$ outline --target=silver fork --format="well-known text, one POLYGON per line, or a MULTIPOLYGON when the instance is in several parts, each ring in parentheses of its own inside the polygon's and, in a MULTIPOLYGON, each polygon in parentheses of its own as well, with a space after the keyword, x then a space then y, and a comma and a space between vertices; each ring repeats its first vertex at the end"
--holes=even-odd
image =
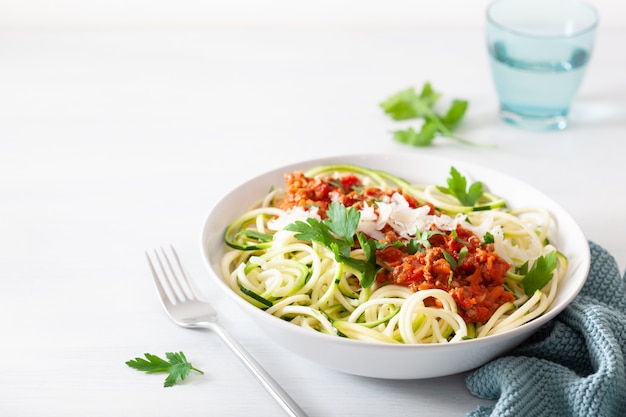
POLYGON ((187 328, 202 328, 209 329, 215 332, 246 366, 249 370, 290 417, 306 417, 305 413, 288 394, 236 340, 232 338, 218 322, 218 315, 214 308, 207 302, 199 299, 197 295, 199 292, 195 284, 186 272, 174 247, 170 246, 172 256, 171 260, 164 249, 154 251, 154 262, 146 251, 146 255, 160 298, 161 302, 171 319, 180 326, 187 328))

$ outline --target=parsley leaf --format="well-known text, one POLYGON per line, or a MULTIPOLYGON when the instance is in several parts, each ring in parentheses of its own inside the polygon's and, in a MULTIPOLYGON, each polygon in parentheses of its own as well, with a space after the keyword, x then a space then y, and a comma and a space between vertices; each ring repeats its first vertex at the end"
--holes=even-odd
POLYGON ((459 123, 463 117, 469 105, 469 103, 465 100, 454 99, 446 115, 442 118, 442 122, 450 129, 455 128, 459 123))
POLYGON ((423 247, 421 248, 427 249, 431 247, 431 245, 429 241, 430 237, 434 236, 435 235, 444 235, 444 233, 438 230, 425 230, 421 232, 418 229, 416 232, 416 236, 415 240, 423 247))
MULTIPOLYGON (((330 249, 333 243, 338 246, 337 243, 340 242, 342 246, 346 246, 346 242, 340 241, 333 236, 328 227, 318 220, 313 218, 307 218, 306 221, 299 220, 291 224, 287 225, 285 229, 296 233, 295 237, 301 240, 308 242, 316 241, 330 249)), ((348 245, 348 250, 351 248, 348 245)))
POLYGON ((475 182, 470 185, 469 190, 467 187, 467 179, 459 173, 454 167, 451 167, 450 176, 447 180, 448 187, 437 186, 437 189, 442 192, 456 197, 463 206, 474 206, 477 201, 483 194, 483 184, 480 182, 475 182))
POLYGON ((168 360, 163 359, 155 355, 144 353, 146 359, 137 357, 133 360, 125 362, 131 368, 148 373, 154 373, 161 372, 169 374, 165 380, 164 387, 170 387, 183 381, 189 374, 192 369, 198 373, 203 374, 204 372, 194 367, 187 360, 183 352, 174 353, 167 351, 166 356, 168 360))
POLYGON ((378 273, 382 268, 377 265, 376 258, 376 250, 382 246, 375 239, 368 239, 365 234, 359 233, 357 237, 366 257, 366 261, 365 261, 362 269, 363 273, 360 283, 362 287, 367 288, 372 285, 378 273))
POLYGON ((421 130, 417 131, 410 127, 405 130, 397 130, 393 132, 393 138, 399 142, 418 147, 430 146, 437 136, 443 136, 467 145, 481 147, 494 147, 490 145, 482 145, 454 135, 452 130, 458 126, 465 114, 469 105, 467 100, 454 99, 448 111, 442 116, 436 113, 434 106, 442 95, 433 90, 430 83, 426 81, 419 95, 412 86, 393 95, 384 101, 380 105, 384 112, 397 121, 413 119, 423 119, 421 130))
POLYGON ((306 221, 299 220, 286 226, 286 230, 296 232, 295 238, 308 242, 315 241, 330 249, 334 253, 336 261, 347 265, 363 273, 360 284, 364 288, 371 286, 380 268, 376 262, 376 250, 387 246, 373 239, 369 239, 362 233, 356 233, 360 217, 360 213, 352 207, 348 209, 340 203, 332 202, 326 212, 327 218, 322 221, 309 217, 306 221), (350 257, 351 249, 360 246, 363 250, 366 260, 350 257))
POLYGON ((492 233, 488 232, 486 232, 483 238, 483 240, 482 244, 488 244, 495 243, 495 239, 492 233))
POLYGON ((468 251, 467 247, 464 246, 458 253, 458 260, 455 260, 453 256, 445 250, 441 251, 445 259, 449 263, 451 270, 448 279, 448 286, 450 286, 452 282, 453 276, 454 271, 462 264, 465 259, 467 255, 468 251))
POLYGON ((410 239, 408 243, 406 245, 406 251, 409 255, 413 255, 423 250, 423 245, 418 241, 414 239, 410 239))
POLYGON ((525 275, 528 273, 529 263, 527 260, 523 265, 520 266, 515 268, 515 273, 521 275, 525 275))
POLYGON ((450 269, 452 270, 456 269, 457 265, 457 263, 455 259, 445 250, 443 250, 442 253, 445 259, 449 264, 450 265, 450 269))
POLYGON ((552 279, 554 269, 556 268, 557 260, 557 255, 555 250, 543 256, 537 258, 528 272, 525 276, 522 282, 526 295, 531 296, 535 291, 540 290, 552 279))
POLYGON ((437 125, 433 122, 426 121, 419 132, 416 131, 411 127, 404 130, 397 130, 393 132, 393 137, 396 141, 414 146, 429 146, 435 138, 437 130, 437 125))
POLYGON ((354 239, 360 217, 360 213, 353 207, 346 209, 343 205, 336 203, 330 203, 327 213, 327 218, 323 222, 330 230, 340 236, 343 240, 348 242, 354 239))
POLYGON ((425 83, 422 90, 421 94, 418 95, 413 87, 408 88, 395 94, 380 104, 384 111, 388 114, 395 120, 406 120, 416 118, 424 118, 432 116, 432 108, 440 97, 440 94, 435 92, 429 83, 425 83))

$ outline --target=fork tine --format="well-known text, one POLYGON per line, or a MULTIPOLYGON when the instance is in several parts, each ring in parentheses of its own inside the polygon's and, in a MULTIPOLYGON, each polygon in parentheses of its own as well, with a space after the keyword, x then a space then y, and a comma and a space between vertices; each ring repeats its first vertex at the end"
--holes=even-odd
POLYGON ((161 249, 161 255, 157 249, 154 249, 154 257, 156 266, 154 268, 160 281, 161 285, 166 293, 171 304, 175 305, 181 302, 184 302, 186 298, 184 293, 183 293, 177 280, 177 274, 173 269, 167 255, 163 249, 161 249))
POLYGON ((177 302, 184 302, 187 297, 186 291, 182 288, 181 281, 179 277, 180 274, 175 271, 169 258, 167 254, 163 248, 161 248, 161 256, 159 256, 157 251, 155 250, 160 267, 164 277, 167 280, 177 302))
POLYGON ((174 259, 180 273, 180 277, 183 277, 178 279, 179 284, 185 284, 180 286, 181 287, 189 299, 200 299, 200 292, 195 283, 190 277, 182 263, 178 254, 173 245, 170 245, 170 249, 172 253, 174 259))
MULTIPOLYGON (((158 292, 161 300, 164 302, 168 299, 170 303, 175 304, 175 300, 174 300, 172 295, 169 286, 166 287, 162 281, 148 252, 145 252, 146 258, 156 286, 158 292)), ((158 261, 158 253, 156 258, 158 261)))
POLYGON ((170 244, 171 255, 169 255, 164 248, 154 249, 154 263, 146 253, 154 277, 160 291, 161 298, 165 295, 170 302, 174 305, 187 300, 192 300, 197 298, 194 284, 186 272, 174 247, 170 244), (172 262, 171 258, 175 259, 172 262))

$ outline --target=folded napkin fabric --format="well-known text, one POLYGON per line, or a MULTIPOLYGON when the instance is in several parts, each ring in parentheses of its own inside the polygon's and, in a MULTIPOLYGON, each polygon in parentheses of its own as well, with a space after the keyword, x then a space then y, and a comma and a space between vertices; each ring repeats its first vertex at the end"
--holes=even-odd
POLYGON ((518 348, 478 369, 467 377, 466 384, 471 393, 477 397, 498 400, 492 406, 481 406, 469 413, 466 417, 558 417, 562 416, 599 417, 626 416, 626 277, 622 277, 614 259, 605 249, 590 241, 591 264, 588 278, 580 293, 564 311, 548 323, 518 348))

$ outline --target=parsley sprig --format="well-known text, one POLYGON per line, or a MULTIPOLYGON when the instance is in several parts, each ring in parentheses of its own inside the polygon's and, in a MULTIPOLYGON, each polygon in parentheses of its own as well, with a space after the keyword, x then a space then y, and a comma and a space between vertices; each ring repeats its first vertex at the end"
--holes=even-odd
POLYGON ((557 254, 555 250, 537 258, 528 272, 524 271, 528 268, 528 262, 527 262, 517 270, 525 275, 525 276, 522 282, 524 290, 527 296, 532 296, 536 290, 541 290, 553 277, 553 272, 557 265, 557 254))
POLYGON ((158 372, 169 373, 164 383, 164 387, 171 387, 181 382, 186 379, 190 372, 192 370, 200 374, 204 374, 204 372, 194 367, 187 360, 183 352, 173 353, 175 352, 167 352, 166 355, 167 360, 163 359, 158 356, 147 353, 144 354, 146 359, 138 357, 133 360, 125 362, 131 368, 148 373, 160 373, 158 372))
POLYGON ((426 82, 419 95, 412 86, 393 95, 379 105, 394 120, 399 121, 413 119, 424 119, 421 128, 418 132, 411 127, 404 130, 397 130, 393 132, 394 139, 400 142, 419 147, 430 146, 437 136, 447 137, 462 144, 479 147, 493 147, 493 145, 485 145, 476 143, 455 135, 453 131, 463 119, 469 104, 467 100, 457 99, 453 100, 448 110, 444 115, 440 115, 435 111, 434 106, 442 95, 433 90, 431 84, 426 82))
POLYGON ((336 261, 351 267, 363 273, 359 284, 364 288, 370 287, 381 269, 376 262, 376 250, 387 246, 374 239, 367 237, 364 233, 356 232, 361 213, 352 207, 348 208, 337 202, 332 202, 326 212, 327 218, 322 221, 313 218, 309 218, 304 221, 299 220, 287 226, 286 230, 296 232, 295 237, 306 242, 316 241, 333 251, 336 261), (352 248, 362 248, 366 260, 354 258, 350 256, 352 248))
POLYGON ((480 182, 474 182, 468 187, 467 180, 456 168, 451 167, 450 172, 450 176, 447 180, 448 187, 437 186, 437 189, 442 192, 456 197, 463 206, 473 206, 483 194, 483 184, 480 182))

